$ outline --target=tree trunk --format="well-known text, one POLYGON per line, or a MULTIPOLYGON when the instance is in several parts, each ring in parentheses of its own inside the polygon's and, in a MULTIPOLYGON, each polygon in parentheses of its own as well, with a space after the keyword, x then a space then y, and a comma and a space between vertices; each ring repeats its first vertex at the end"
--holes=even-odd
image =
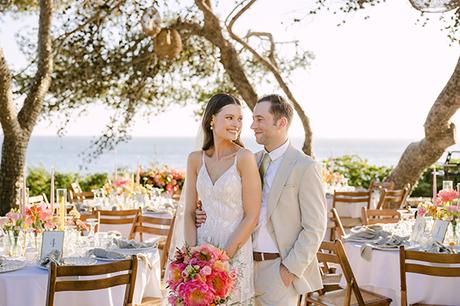
POLYGON ((0 215, 5 215, 12 207, 16 207, 18 203, 16 201, 18 198, 17 190, 18 191, 16 183, 19 182, 23 175, 23 171, 25 164, 25 156, 28 140, 20 136, 17 135, 13 136, 5 136, 2 145, 2 152, 0 170, 0 215))
POLYGON ((425 169, 436 163, 448 147, 456 144, 456 129, 454 124, 450 120, 460 106, 460 56, 456 66, 451 77, 431 108, 424 125, 425 133, 425 138, 418 142, 411 143, 406 149, 402 155, 397 165, 387 179, 389 181, 394 181, 397 188, 402 188, 406 183, 410 183, 412 187, 418 180, 425 169))
POLYGON ((17 194, 16 184, 23 173, 27 146, 34 127, 41 112, 45 95, 50 85, 53 60, 51 38, 51 31, 52 9, 53 0, 40 0, 40 10, 37 53, 38 55, 37 70, 21 110, 17 113, 13 100, 12 91, 12 77, 1 47, 0 51, 0 122, 4 136, 2 147, 2 153, 0 169, 0 215, 4 214, 14 207, 17 194))

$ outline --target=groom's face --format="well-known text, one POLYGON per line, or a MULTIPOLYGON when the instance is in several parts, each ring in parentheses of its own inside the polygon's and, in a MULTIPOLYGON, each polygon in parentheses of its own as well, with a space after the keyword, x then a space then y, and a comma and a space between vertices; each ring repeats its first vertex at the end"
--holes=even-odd
POLYGON ((279 127, 275 123, 274 115, 270 112, 271 102, 258 102, 254 108, 253 113, 253 122, 251 128, 254 132, 257 143, 266 146, 278 138, 279 131, 279 127))

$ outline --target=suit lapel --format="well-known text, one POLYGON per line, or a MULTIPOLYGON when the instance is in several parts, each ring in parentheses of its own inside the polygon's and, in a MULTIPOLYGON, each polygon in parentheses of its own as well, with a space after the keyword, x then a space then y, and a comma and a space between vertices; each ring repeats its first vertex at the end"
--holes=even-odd
POLYGON ((282 158, 282 160, 274 179, 268 197, 267 210, 268 217, 269 219, 278 203, 279 198, 282 190, 295 164, 296 158, 295 159, 296 154, 296 150, 290 144, 285 154, 282 158))

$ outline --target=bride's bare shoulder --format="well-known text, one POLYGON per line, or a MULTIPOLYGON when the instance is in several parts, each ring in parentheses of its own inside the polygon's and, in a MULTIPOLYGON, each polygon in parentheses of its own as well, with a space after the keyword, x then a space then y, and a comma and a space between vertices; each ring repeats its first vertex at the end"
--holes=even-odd
POLYGON ((253 152, 248 149, 244 148, 241 148, 237 153, 238 161, 240 161, 244 163, 255 161, 255 156, 253 153, 253 152))
POLYGON ((203 153, 203 151, 201 150, 197 151, 195 151, 191 152, 188 156, 188 162, 189 164, 198 165, 201 161, 203 153))

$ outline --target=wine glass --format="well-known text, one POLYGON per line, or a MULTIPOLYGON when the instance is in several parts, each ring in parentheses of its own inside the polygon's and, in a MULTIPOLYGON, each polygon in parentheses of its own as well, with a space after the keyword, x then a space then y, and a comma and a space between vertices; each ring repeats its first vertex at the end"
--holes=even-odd
POLYGON ((85 223, 90 227, 88 235, 88 239, 91 241, 95 240, 94 239, 95 233, 95 227, 98 223, 98 219, 94 218, 88 218, 85 223))

